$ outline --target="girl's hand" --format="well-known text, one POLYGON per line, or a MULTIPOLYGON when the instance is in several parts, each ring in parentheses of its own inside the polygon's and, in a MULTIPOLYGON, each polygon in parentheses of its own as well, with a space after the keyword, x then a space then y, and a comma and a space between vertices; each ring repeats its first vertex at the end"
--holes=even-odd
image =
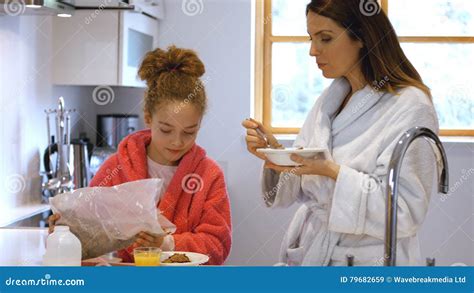
POLYGON ((137 238, 134 243, 136 247, 156 247, 160 248, 163 243, 164 237, 167 235, 158 235, 143 231, 137 234, 137 238))
POLYGON ((58 213, 51 215, 48 219, 48 223, 49 225, 48 230, 48 234, 50 234, 54 232, 54 228, 56 223, 60 218, 61 217, 59 213, 58 213))
POLYGON ((293 153, 290 158, 297 163, 302 164, 301 166, 296 166, 292 167, 288 166, 279 166, 272 163, 267 160, 265 164, 265 168, 272 169, 278 172, 288 172, 299 176, 302 175, 319 175, 328 177, 336 180, 339 173, 340 165, 337 164, 331 161, 319 159, 314 159, 304 158, 293 153))
POLYGON ((271 131, 266 128, 259 122, 251 118, 242 121, 242 126, 247 129, 246 142, 248 151, 260 159, 265 160, 266 156, 264 154, 256 152, 256 149, 261 148, 265 148, 269 147, 274 148, 282 148, 282 144, 279 144, 277 140, 271 132, 271 131), (257 128, 263 133, 265 137, 263 137, 257 132, 257 128))

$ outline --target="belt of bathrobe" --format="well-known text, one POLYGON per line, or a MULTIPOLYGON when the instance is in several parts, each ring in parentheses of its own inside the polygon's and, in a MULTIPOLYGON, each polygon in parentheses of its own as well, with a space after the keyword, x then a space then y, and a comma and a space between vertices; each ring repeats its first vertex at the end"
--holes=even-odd
POLYGON ((322 208, 318 203, 314 202, 307 202, 303 204, 305 205, 307 209, 305 217, 305 219, 303 223, 299 229, 299 235, 297 239, 293 245, 291 246, 295 247, 299 247, 301 238, 305 231, 305 229, 309 223, 308 222, 309 219, 312 214, 316 215, 321 222, 327 223, 328 219, 328 211, 322 208))
POLYGON ((328 221, 328 209, 327 205, 322 205, 316 202, 312 201, 304 203, 304 204, 308 209, 309 210, 308 214, 313 214, 317 216, 321 221, 327 223, 328 221))
POLYGON ((305 232, 306 227, 309 223, 308 222, 311 216, 314 215, 322 222, 327 222, 328 212, 324 209, 318 203, 310 201, 312 202, 306 202, 303 204, 306 208, 306 211, 304 215, 304 220, 301 225, 298 229, 298 236, 293 243, 288 243, 287 251, 287 263, 290 265, 301 265, 303 261, 305 254, 298 255, 298 254, 291 256, 288 252, 288 250, 293 250, 299 248, 301 244, 301 238, 305 232))
MULTIPOLYGON (((330 259, 327 254, 332 254, 333 249, 336 244, 338 240, 336 239, 332 241, 330 240, 323 240, 323 238, 329 237, 329 233, 334 233, 327 230, 327 225, 329 212, 328 209, 328 205, 323 204, 313 201, 309 201, 304 204, 307 208, 307 212, 305 224, 302 228, 300 232, 301 234, 305 234, 305 226, 309 224, 308 220, 311 216, 315 216, 312 221, 316 219, 321 222, 322 226, 315 236, 318 241, 330 241, 326 251, 320 250, 319 252, 327 255, 317 262, 318 265, 326 265, 329 263, 330 259)), ((307 255, 308 251, 307 250, 304 257, 306 260, 301 262, 302 265, 315 265, 311 259, 306 259, 307 255)), ((306 249, 321 249, 324 247, 316 248, 311 246, 306 249)))

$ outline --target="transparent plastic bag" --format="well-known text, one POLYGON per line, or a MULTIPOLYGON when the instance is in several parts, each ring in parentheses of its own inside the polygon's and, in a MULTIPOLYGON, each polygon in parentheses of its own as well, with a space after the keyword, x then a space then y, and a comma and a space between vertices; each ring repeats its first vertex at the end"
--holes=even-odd
POLYGON ((95 257, 130 246, 135 240, 135 235, 142 231, 160 235, 175 231, 176 227, 162 215, 156 207, 162 186, 162 179, 155 178, 130 182, 111 187, 91 187, 83 188, 67 193, 59 194, 49 199, 53 213, 62 215, 55 225, 66 225, 70 227, 71 232, 80 239, 82 246, 82 260, 95 257))

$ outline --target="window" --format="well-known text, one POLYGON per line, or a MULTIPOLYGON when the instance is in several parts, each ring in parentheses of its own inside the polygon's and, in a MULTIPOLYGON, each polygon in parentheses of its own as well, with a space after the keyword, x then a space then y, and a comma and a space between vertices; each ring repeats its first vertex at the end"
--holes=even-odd
MULTIPOLYGON (((474 136, 474 73, 471 69, 474 63, 474 0, 380 0, 381 6, 388 15, 396 31, 405 54, 417 69, 425 82, 431 89, 436 110, 438 114, 442 135, 467 135, 474 136)), ((258 0, 256 10, 256 93, 256 118, 262 120, 266 126, 270 126, 274 132, 280 134, 297 133, 307 114, 317 98, 332 81, 324 78, 309 55, 309 42, 306 30, 305 8, 309 0, 258 0)))

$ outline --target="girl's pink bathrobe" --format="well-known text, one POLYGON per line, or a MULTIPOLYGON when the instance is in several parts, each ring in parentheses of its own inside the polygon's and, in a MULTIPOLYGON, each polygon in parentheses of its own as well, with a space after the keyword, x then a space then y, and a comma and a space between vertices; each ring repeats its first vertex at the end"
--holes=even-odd
MULTIPOLYGON (((208 264, 213 265, 218 265, 223 263, 229 254, 231 246, 231 219, 229 201, 223 174, 218 165, 211 159, 206 156, 206 151, 195 144, 183 157, 180 162, 175 174, 161 199, 158 207, 166 218, 175 224, 178 230, 173 234, 175 245, 175 251, 188 251, 206 254, 210 257, 208 264), (193 186, 193 178, 200 182, 201 186, 193 186), (189 182, 185 182, 188 177, 189 182)), ((146 147, 151 143, 151 130, 143 130, 127 136, 119 145, 118 152, 110 157, 103 165, 92 180, 90 186, 112 186, 127 182, 149 178, 147 164, 147 158, 146 147)), ((127 262, 133 261, 133 246, 126 249, 119 251, 119 255, 127 262)))

